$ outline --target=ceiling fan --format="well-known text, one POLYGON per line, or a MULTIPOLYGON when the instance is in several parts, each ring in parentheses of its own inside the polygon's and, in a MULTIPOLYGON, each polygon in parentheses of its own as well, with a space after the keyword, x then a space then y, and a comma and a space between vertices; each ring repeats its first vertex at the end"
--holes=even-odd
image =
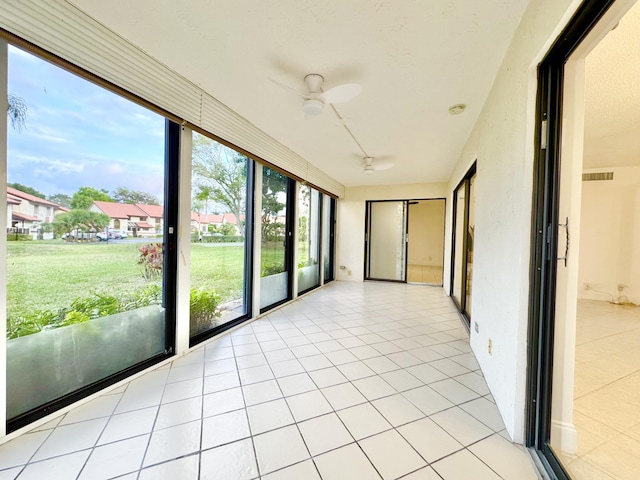
POLYGON ((373 157, 369 156, 365 156, 362 163, 363 173, 367 175, 370 175, 377 171, 382 171, 387 170, 391 168, 395 165, 395 162, 391 160, 384 160, 385 157, 381 157, 377 159, 373 157))
POLYGON ((322 112, 325 104, 335 104, 347 102, 356 97, 362 90, 362 86, 354 83, 338 85, 326 91, 322 91, 322 85, 324 81, 324 76, 317 74, 309 74, 304 77, 304 81, 308 89, 308 93, 303 93, 296 90, 275 80, 270 79, 275 84, 304 98, 302 109, 306 116, 317 116, 322 112))

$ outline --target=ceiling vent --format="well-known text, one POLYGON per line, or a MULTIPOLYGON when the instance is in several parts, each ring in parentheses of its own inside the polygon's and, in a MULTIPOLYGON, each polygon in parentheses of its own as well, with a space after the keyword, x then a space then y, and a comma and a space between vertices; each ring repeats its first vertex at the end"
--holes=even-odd
POLYGON ((593 173, 582 173, 582 181, 598 181, 613 180, 614 172, 597 172, 593 173))

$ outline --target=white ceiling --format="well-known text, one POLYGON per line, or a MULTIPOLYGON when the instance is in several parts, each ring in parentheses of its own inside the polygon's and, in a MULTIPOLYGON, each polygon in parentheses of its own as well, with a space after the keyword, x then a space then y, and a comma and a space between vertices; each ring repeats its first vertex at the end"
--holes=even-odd
POLYGON ((621 20, 616 28, 603 39, 585 59, 585 125, 584 168, 640 166, 640 0, 631 9, 621 20))
POLYGON ((385 0, 192 0, 184 3, 171 0, 70 0, 76 6, 190 80, 298 154, 347 186, 446 181, 480 112, 506 50, 528 0, 451 0, 445 1, 385 0), (369 156, 394 156, 396 165, 393 169, 364 176, 360 167, 363 154, 343 126, 334 123, 335 113, 327 107, 319 118, 304 120, 300 98, 268 81, 269 77, 304 91, 303 77, 310 72, 325 76, 324 89, 343 83, 360 83, 364 90, 354 101, 336 106, 341 116, 351 119, 350 128, 369 156), (463 115, 450 116, 447 108, 460 102, 469 106, 463 115))

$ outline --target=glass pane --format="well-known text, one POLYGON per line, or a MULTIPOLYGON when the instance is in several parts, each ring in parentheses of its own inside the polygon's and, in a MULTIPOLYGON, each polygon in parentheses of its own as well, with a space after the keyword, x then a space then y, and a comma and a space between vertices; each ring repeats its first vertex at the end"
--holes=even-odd
POLYGON ((191 290, 190 335, 195 336, 247 314, 245 293, 246 205, 247 179, 247 157, 205 136, 193 133, 192 204, 191 227, 192 234, 191 257, 191 290))
POLYGON ((404 280, 405 258, 405 244, 406 220, 405 202, 371 202, 370 237, 370 278, 376 279, 399 280, 404 280))
POLYGON ((267 167, 263 167, 262 182, 261 242, 262 247, 261 254, 261 269, 260 308, 265 308, 288 298, 289 279, 286 251, 286 233, 288 178, 284 175, 267 167))
POLYGON ((298 203, 298 244, 297 248, 298 270, 298 294, 320 285, 320 280, 319 262, 320 252, 320 200, 321 196, 318 191, 302 184, 299 188, 298 203))
POLYGON ((165 348, 165 313, 163 293, 164 144, 165 119, 149 111, 23 51, 9 47, 9 91, 13 97, 12 108, 26 107, 23 124, 10 124, 8 131, 8 211, 9 229, 7 281, 7 415, 11 419, 164 352, 165 348))
POLYGON ((466 254, 467 269, 466 274, 466 295, 465 310, 470 319, 471 316, 471 305, 472 285, 473 263, 474 238, 475 220, 475 190, 474 186, 475 182, 475 175, 470 179, 469 186, 469 196, 468 219, 466 254))
POLYGON ((455 193, 455 227, 454 262, 453 272, 454 276, 453 281, 453 290, 452 294, 461 306, 462 304, 462 278, 463 262, 464 226, 465 198, 465 188, 463 184, 455 193))
POLYGON ((323 233, 324 251, 324 282, 326 283, 334 279, 334 259, 333 244, 334 228, 333 219, 335 214, 334 210, 335 206, 335 199, 328 196, 323 196, 323 225, 322 229, 323 233))

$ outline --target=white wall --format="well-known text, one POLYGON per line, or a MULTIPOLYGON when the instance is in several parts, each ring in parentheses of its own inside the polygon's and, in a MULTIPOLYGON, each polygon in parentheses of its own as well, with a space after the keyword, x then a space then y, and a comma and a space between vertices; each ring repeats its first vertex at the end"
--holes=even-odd
POLYGON ((601 171, 610 171, 615 173, 612 181, 592 181, 582 182, 582 198, 578 290, 579 298, 608 301, 619 296, 618 284, 628 285, 622 292, 632 303, 640 303, 640 253, 637 247, 640 243, 640 167, 620 167, 604 169, 585 170, 585 173, 601 171), (584 290, 583 283, 589 283, 594 290, 584 290), (598 293, 595 290, 608 293, 609 295, 598 293))
POLYGON ((346 281, 364 281, 364 245, 365 223, 365 201, 370 200, 399 200, 412 199, 443 198, 446 194, 446 183, 429 184, 385 185, 365 187, 347 187, 345 193, 345 198, 338 201, 338 214, 336 240, 336 254, 337 270, 336 279, 346 281), (339 267, 344 265, 344 269, 339 267))
MULTIPOLYGON (((452 191, 477 157, 476 206, 476 221, 474 251, 471 344, 501 413, 510 436, 517 442, 523 442, 525 409, 530 243, 534 146, 533 142, 535 113, 536 67, 579 4, 579 0, 531 0, 502 63, 487 101, 463 150, 448 187, 447 218, 447 238, 450 238, 452 191), (488 352, 489 338, 493 344, 492 356, 488 352), (478 322, 479 334, 473 327, 478 322)), ((447 258, 450 254, 450 242, 446 242, 447 258)))

